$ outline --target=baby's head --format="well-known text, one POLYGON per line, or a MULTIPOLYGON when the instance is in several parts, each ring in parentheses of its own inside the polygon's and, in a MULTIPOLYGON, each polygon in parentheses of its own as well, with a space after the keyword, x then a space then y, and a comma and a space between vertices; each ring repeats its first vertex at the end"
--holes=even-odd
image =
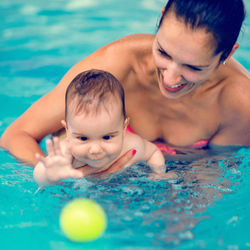
POLYGON ((124 98, 124 92, 123 88, 117 79, 110 73, 100 70, 93 69, 81 73, 76 76, 67 88, 65 99, 65 120, 63 123, 66 129, 67 139, 71 146, 71 153, 76 160, 96 168, 102 168, 107 166, 119 156, 123 147, 124 135, 127 122, 125 111, 124 98))
POLYGON ((68 116, 77 115, 81 113, 87 114, 96 114, 104 108, 109 112, 113 110, 109 110, 111 102, 115 101, 121 105, 121 114, 124 120, 126 116, 125 111, 124 96, 124 92, 123 88, 118 80, 111 74, 107 72, 100 70, 93 69, 91 70, 85 71, 77 75, 72 81, 68 87, 66 92, 65 99, 65 118, 67 122, 68 116))

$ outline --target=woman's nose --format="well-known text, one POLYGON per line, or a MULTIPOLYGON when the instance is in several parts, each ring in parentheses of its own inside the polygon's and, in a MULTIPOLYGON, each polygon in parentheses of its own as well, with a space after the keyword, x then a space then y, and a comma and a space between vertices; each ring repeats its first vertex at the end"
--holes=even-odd
POLYGON ((178 65, 171 64, 168 68, 164 69, 163 74, 163 79, 164 83, 168 85, 168 86, 172 86, 180 83, 182 79, 181 73, 178 65))

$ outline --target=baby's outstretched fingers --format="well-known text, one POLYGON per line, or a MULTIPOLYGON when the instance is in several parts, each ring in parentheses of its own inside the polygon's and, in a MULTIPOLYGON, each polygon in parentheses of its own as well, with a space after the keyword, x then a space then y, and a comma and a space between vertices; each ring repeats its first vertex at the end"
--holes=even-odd
POLYGON ((41 162, 45 165, 46 161, 46 158, 40 154, 38 153, 36 153, 35 156, 37 160, 41 162))
POLYGON ((54 145, 54 153, 57 155, 62 155, 61 146, 60 145, 60 141, 58 137, 54 137, 53 139, 54 145))
POLYGON ((63 153, 66 158, 71 159, 72 157, 71 149, 72 145, 68 143, 66 143, 64 148, 63 153))
POLYGON ((47 139, 46 142, 47 151, 49 156, 54 156, 55 154, 55 152, 52 141, 51 139, 47 139))

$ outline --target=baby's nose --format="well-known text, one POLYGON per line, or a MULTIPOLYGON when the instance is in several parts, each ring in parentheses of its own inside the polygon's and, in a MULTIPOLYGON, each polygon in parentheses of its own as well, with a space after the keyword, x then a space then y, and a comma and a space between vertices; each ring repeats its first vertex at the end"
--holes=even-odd
POLYGON ((92 143, 89 148, 89 153, 92 154, 97 154, 102 152, 102 147, 98 144, 100 143, 92 143))

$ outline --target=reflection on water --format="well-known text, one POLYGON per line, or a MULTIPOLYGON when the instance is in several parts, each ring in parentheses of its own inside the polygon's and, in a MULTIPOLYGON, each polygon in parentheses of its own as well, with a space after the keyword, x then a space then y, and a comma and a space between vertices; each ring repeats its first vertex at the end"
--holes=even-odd
MULTIPOLYGON (((43 244, 50 244, 53 238, 53 244, 61 249, 72 249, 72 244, 65 239, 59 227, 58 220, 61 209, 69 200, 79 197, 88 197, 97 201, 104 207, 108 217, 108 229, 102 238, 93 243, 87 243, 87 247, 101 246, 111 249, 128 249, 136 246, 146 249, 153 249, 171 247, 185 248, 186 244, 192 248, 201 248, 207 245, 210 240, 203 237, 211 231, 202 225, 207 221, 215 233, 211 236, 214 240, 212 247, 216 247, 220 245, 227 246, 227 239, 224 235, 218 239, 218 232, 224 228, 217 228, 219 222, 213 222, 213 218, 216 213, 222 218, 225 214, 224 209, 216 209, 220 202, 229 199, 233 194, 233 200, 238 203, 238 207, 245 207, 242 197, 238 198, 239 186, 245 197, 249 193, 245 193, 241 186, 249 180, 250 174, 248 170, 250 161, 248 157, 250 150, 246 148, 232 153, 222 153, 212 156, 197 157, 195 160, 185 159, 173 160, 167 159, 166 162, 168 171, 175 171, 179 177, 174 180, 155 180, 150 178, 151 174, 150 168, 143 163, 138 164, 126 169, 106 179, 101 179, 88 178, 80 180, 70 180, 62 182, 56 186, 49 187, 36 193, 37 187, 32 178, 32 169, 16 163, 5 152, 0 151, 2 159, 5 158, 8 162, 3 164, 0 168, 1 185, 0 192, 3 201, 0 205, 0 230, 7 236, 15 232, 18 239, 27 237, 15 230, 22 228, 27 235, 35 230, 47 232, 46 236, 38 233, 33 237, 34 241, 41 241, 42 237, 46 239, 43 244)), ((227 210, 230 215, 225 225, 233 230, 239 216, 235 214, 233 207, 227 210)), ((74 249, 80 249, 81 245, 74 245, 74 249)), ((247 244, 244 238, 242 243, 247 244)), ((247 216, 243 212, 242 217, 247 216)))
MULTIPOLYGON (((178 148, 178 160, 170 156, 166 158, 167 170, 175 172, 179 177, 175 180, 155 180, 150 178, 151 170, 142 163, 135 165, 105 180, 85 179, 76 181, 70 180, 63 182, 59 185, 36 192, 37 188, 32 176, 32 169, 17 162, 5 152, 0 150, 0 213, 1 249, 53 249, 57 250, 78 249, 136 249, 165 249, 172 246, 181 249, 219 249, 244 249, 250 246, 249 234, 250 180, 250 149, 229 149, 213 146, 210 151, 178 148), (77 197, 88 197, 94 199, 103 206, 108 216, 108 229, 102 238, 92 243, 82 244, 74 244, 66 240, 60 229, 58 221, 60 210, 68 201, 77 197)), ((0 133, 38 98, 53 88, 72 65, 103 45, 128 34, 141 32, 154 33, 161 6, 166 2, 162 0, 122 1, 101 1, 97 0, 87 1, 74 0, 66 1, 50 1, 2 0, 0 6, 2 39, 0 49, 0 70, 5 74, 1 76, 0 99, 2 106, 0 117, 0 133)), ((248 16, 245 22, 244 32, 240 37, 240 47, 234 55, 249 71, 249 48, 250 20, 248 16)), ((245 1, 247 11, 250 11, 250 1, 245 1)))
POLYGON ((175 161, 167 161, 168 170, 177 172, 179 178, 176 180, 151 180, 149 177, 151 172, 149 168, 143 164, 138 164, 115 175, 105 180, 91 179, 64 183, 61 187, 61 193, 66 200, 76 197, 88 197, 99 201, 104 207, 107 212, 109 219, 109 226, 108 231, 104 238, 105 240, 112 239, 114 246, 122 246, 126 241, 126 246, 137 244, 139 246, 152 246, 156 247, 169 246, 176 246, 184 244, 183 242, 196 239, 200 235, 194 235, 192 231, 196 226, 199 221, 209 220, 210 216, 202 214, 210 206, 212 206, 226 194, 231 194, 240 181, 242 173, 238 169, 239 164, 241 164, 241 158, 234 158, 231 153, 231 157, 223 155, 218 155, 213 158, 203 158, 188 162, 183 160, 175 161), (74 193, 65 191, 65 188, 73 189, 74 193))

